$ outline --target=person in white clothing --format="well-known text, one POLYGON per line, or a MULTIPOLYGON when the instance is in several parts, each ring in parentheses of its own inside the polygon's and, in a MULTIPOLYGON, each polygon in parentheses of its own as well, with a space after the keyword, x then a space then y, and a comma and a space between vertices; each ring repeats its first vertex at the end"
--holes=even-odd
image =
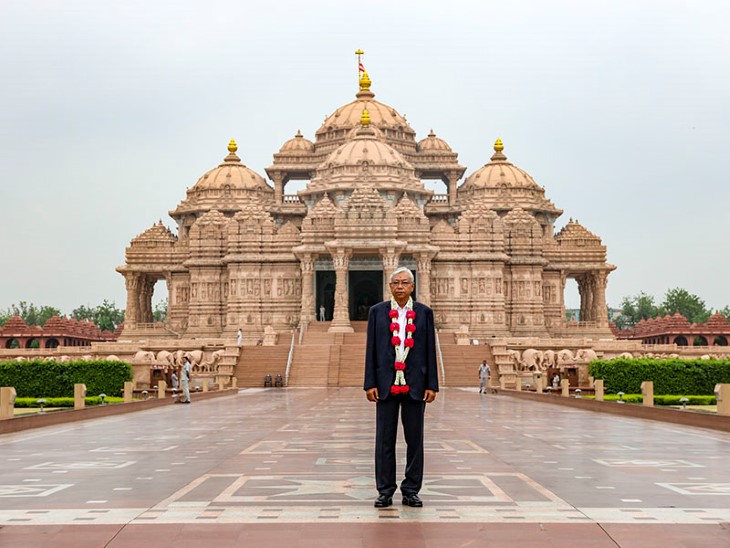
POLYGON ((181 403, 191 403, 190 393, 189 388, 189 382, 191 374, 191 366, 189 361, 187 357, 184 360, 184 364, 181 370, 180 378, 181 386, 183 393, 181 400, 180 399, 181 403))
POLYGON ((480 388, 478 392, 486 394, 488 389, 488 382, 490 374, 490 368, 485 359, 479 367, 479 372, 480 388))

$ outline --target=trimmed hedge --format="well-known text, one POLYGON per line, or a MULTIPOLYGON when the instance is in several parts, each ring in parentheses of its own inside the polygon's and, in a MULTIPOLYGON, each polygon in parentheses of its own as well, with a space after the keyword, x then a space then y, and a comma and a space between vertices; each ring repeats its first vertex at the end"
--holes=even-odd
MULTIPOLYGON (((681 398, 685 397, 689 400, 685 403, 688 405, 716 405, 716 396, 700 395, 654 395, 654 404, 657 406, 678 406, 682 405, 681 398)), ((621 400, 631 404, 639 404, 643 402, 643 396, 640 394, 624 394, 621 400)), ((619 400, 618 395, 606 395, 603 401, 615 401, 619 400)), ((586 396, 587 399, 594 399, 596 396, 586 396)))
MULTIPOLYGON (((45 398, 44 408, 60 408, 58 407, 71 408, 74 406, 74 397, 58 397, 56 398, 45 398)), ((14 408, 39 408, 37 401, 40 398, 31 397, 24 397, 22 398, 16 398, 14 408)), ((99 396, 85 397, 85 402, 86 406, 96 406, 101 404, 101 400, 99 396)), ((105 403, 122 403, 125 399, 122 397, 105 397, 105 403)))
POLYGON ((0 386, 14 386, 18 397, 40 398, 69 397, 74 398, 74 384, 86 384, 87 394, 96 396, 102 393, 109 395, 119 395, 123 389, 124 383, 133 379, 131 365, 125 362, 104 360, 74 361, 64 363, 42 360, 33 360, 21 362, 0 362, 0 386))
POLYGON ((702 359, 685 359, 618 358, 611 360, 594 360, 589 366, 589 373, 596 379, 603 379, 605 392, 609 394, 615 394, 621 391, 627 394, 640 394, 642 381, 653 381, 655 393, 665 395, 682 395, 686 394, 705 395, 714 395, 714 386, 719 383, 730 383, 730 360, 702 359))

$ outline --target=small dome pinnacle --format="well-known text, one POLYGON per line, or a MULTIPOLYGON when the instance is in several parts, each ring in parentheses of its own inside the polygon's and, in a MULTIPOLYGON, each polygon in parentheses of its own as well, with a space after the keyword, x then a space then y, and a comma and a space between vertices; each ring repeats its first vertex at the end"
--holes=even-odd
POLYGON ((504 146, 500 138, 497 138, 494 145, 494 151, 497 152, 501 152, 504 148, 504 146))
POLYGON ((232 154, 236 152, 238 148, 236 143, 235 139, 231 139, 229 143, 227 148, 230 153, 232 154))
POLYGON ((363 71, 359 81, 359 84, 360 90, 369 90, 372 82, 371 81, 367 72, 368 71, 363 71))
POLYGON ((362 115, 360 121, 361 125, 365 128, 369 127, 371 120, 369 113, 367 109, 363 109, 362 115))

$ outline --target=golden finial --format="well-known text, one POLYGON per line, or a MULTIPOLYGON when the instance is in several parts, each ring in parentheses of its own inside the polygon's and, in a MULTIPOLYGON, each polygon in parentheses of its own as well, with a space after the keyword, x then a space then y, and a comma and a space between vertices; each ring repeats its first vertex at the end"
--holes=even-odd
POLYGON ((359 81, 359 86, 361 91, 364 90, 369 90, 371 85, 371 81, 368 75, 367 71, 363 71, 359 81))
POLYGON ((355 52, 355 54, 359 56, 364 54, 365 52, 362 50, 361 49, 357 49, 355 52))
POLYGON ((228 145, 228 151, 232 154, 236 152, 238 148, 236 143, 235 139, 231 139, 228 145))
POLYGON ((370 116, 367 110, 368 109, 363 109, 363 110, 360 121, 361 125, 366 128, 370 126, 371 120, 370 116))
POLYGON ((504 146, 500 138, 497 138, 496 142, 495 140, 494 148, 495 152, 501 152, 504 148, 504 146))

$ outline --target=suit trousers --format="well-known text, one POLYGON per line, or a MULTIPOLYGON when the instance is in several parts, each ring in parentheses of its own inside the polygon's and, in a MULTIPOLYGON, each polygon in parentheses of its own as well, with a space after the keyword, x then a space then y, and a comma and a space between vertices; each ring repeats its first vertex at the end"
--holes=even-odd
POLYGON ((401 484, 400 489, 403 495, 415 495, 421 490, 423 476, 424 456, 423 442, 424 438, 424 426, 425 402, 412 399, 408 394, 395 395, 391 394, 385 399, 376 401, 376 433, 375 464, 376 486, 380 495, 392 496, 396 490, 396 444, 399 414, 403 425, 404 435, 407 447, 406 456, 405 478, 401 484))

